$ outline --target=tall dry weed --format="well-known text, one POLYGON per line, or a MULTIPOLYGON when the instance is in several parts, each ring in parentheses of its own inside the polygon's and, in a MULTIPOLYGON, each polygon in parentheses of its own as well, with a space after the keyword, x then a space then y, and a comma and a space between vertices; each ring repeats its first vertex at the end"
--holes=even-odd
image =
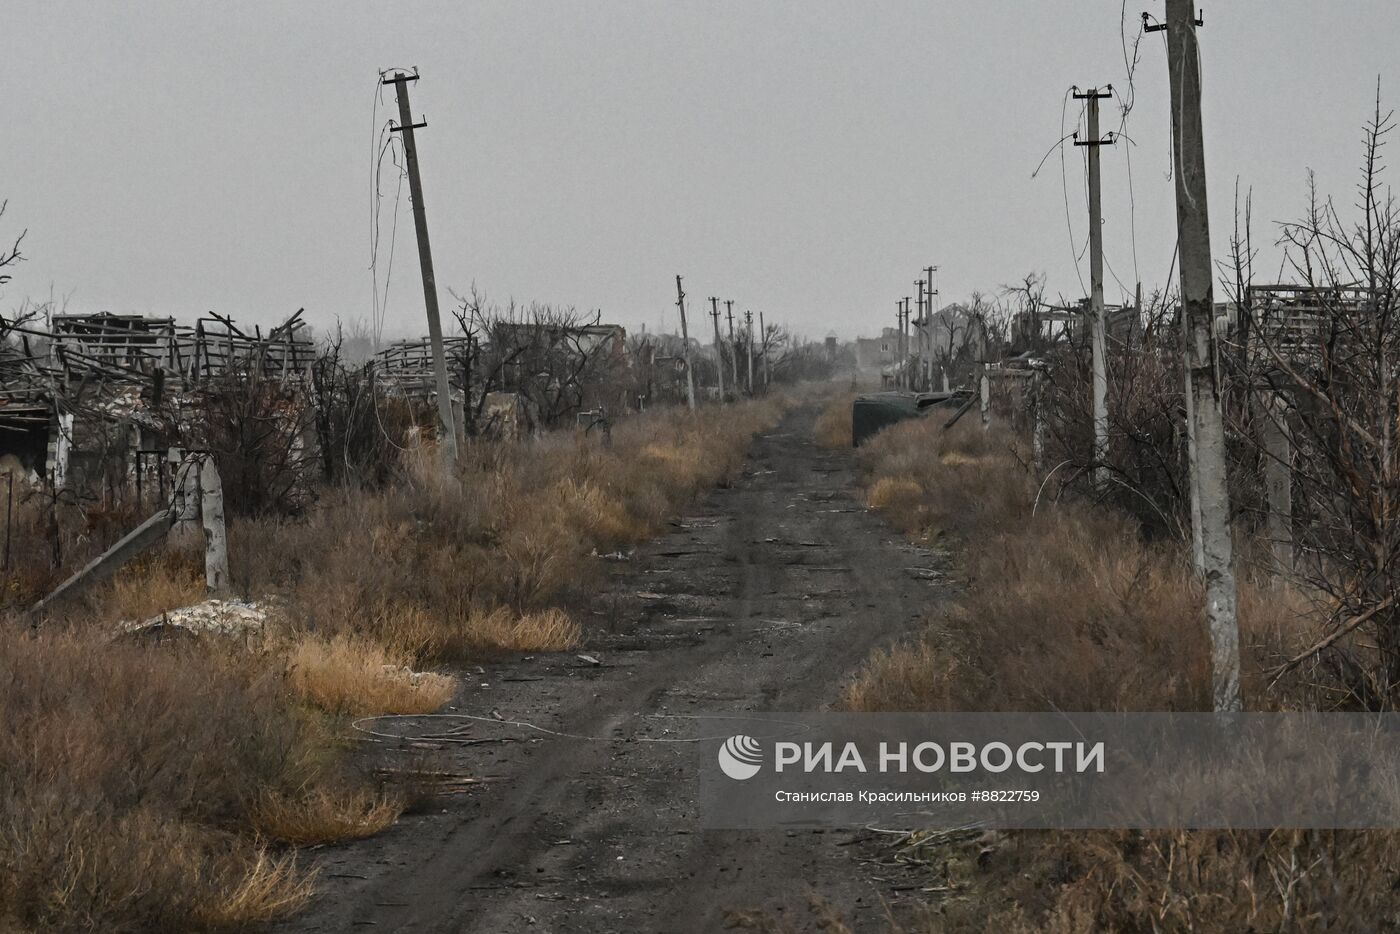
POLYGON ((298 523, 250 521, 234 530, 237 583, 253 592, 280 591, 288 596, 293 616, 318 633, 352 632, 412 655, 414 662, 474 659, 495 651, 548 651, 572 647, 579 639, 578 627, 567 619, 567 606, 591 575, 595 555, 627 548, 655 534, 664 523, 705 491, 725 482, 739 467, 754 433, 775 422, 786 402, 772 399, 695 412, 667 410, 627 419, 614 428, 610 448, 594 435, 563 431, 512 443, 476 441, 465 448, 462 473, 450 478, 428 460, 410 467, 404 482, 379 491, 328 499, 313 515, 298 523))
POLYGON ((813 429, 814 437, 818 444, 826 448, 839 449, 853 447, 853 431, 852 406, 859 393, 853 390, 832 393, 819 412, 815 420, 813 429))
MULTIPOLYGON (((316 509, 297 520, 269 517, 232 520, 230 532, 235 586, 251 597, 278 596, 293 632, 277 633, 252 654, 204 640, 185 647, 111 639, 116 618, 145 618, 204 598, 200 555, 174 548, 147 556, 67 608, 66 628, 10 633, 0 665, 0 928, 179 931, 247 927, 285 916, 310 897, 312 872, 263 840, 312 845, 371 834, 393 822, 403 804, 397 796, 366 783, 344 764, 344 716, 435 711, 452 695, 452 678, 409 671, 433 659, 479 658, 497 651, 563 651, 580 643, 581 629, 565 608, 588 576, 594 553, 626 548, 650 536, 689 502, 734 474, 755 432, 775 422, 784 403, 772 400, 697 412, 660 411, 621 423, 608 449, 594 436, 563 432, 514 443, 474 442, 458 475, 447 477, 426 454, 382 489, 328 491, 316 509)), ((50 547, 42 536, 49 514, 32 508, 22 521, 35 532, 0 594, 5 605, 28 603, 102 546, 98 531, 61 530, 50 547)), ((111 515, 112 535, 131 527, 130 517, 111 515)))
POLYGON ((29 926, 74 929, 175 931, 260 922, 298 907, 308 895, 307 876, 290 857, 272 855, 251 835, 228 830, 250 826, 248 806, 264 790, 313 786, 326 777, 322 735, 287 705, 280 678, 253 661, 205 645, 192 650, 110 642, 104 634, 64 633, 11 633, 0 663, 0 883, 0 913, 29 926))
POLYGON ((359 716, 383 714, 418 714, 435 712, 451 699, 456 687, 456 680, 448 675, 429 672, 414 672, 408 665, 412 659, 405 653, 396 653, 363 636, 343 633, 327 638, 303 634, 288 652, 288 683, 292 690, 309 702, 331 713, 359 716))
MULTIPOLYGON (((961 587, 953 600, 930 615, 928 630, 908 643, 875 653, 845 689, 844 706, 854 710, 1209 710, 1209 671, 1201 589, 1179 541, 1147 541, 1134 518, 1049 493, 1032 482, 1009 439, 974 425, 947 432, 927 420, 889 428, 861 451, 870 505, 906 531, 944 544, 961 587)), ((942 870, 936 884, 965 894, 928 907, 928 931, 1124 931, 1369 930, 1396 927, 1400 903, 1393 881, 1400 872, 1400 834, 1386 831, 1280 831, 1237 832, 1020 832, 933 854, 942 870)), ((1346 693, 1321 661, 1270 685, 1265 670, 1306 647, 1321 609, 1316 600, 1286 584, 1246 577, 1240 581, 1239 600, 1247 702, 1254 709, 1326 708, 1346 693)))

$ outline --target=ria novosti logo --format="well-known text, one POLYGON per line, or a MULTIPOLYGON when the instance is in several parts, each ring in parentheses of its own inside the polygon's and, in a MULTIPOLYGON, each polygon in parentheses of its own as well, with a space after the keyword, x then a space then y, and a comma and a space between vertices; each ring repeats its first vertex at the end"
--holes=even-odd
POLYGON ((718 754, 718 762, 723 772, 731 779, 744 780, 751 778, 760 770, 762 759, 762 749, 759 741, 747 735, 739 734, 731 737, 722 744, 718 754))

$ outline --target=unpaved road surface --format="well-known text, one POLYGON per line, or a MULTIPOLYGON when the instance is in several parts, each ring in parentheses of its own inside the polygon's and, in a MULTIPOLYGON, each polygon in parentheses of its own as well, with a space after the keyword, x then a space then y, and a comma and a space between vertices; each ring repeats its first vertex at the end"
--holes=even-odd
POLYGON ((842 684, 874 648, 910 631, 940 592, 933 556, 903 541, 859 503, 851 455, 819 449, 810 439, 814 410, 806 406, 757 439, 741 477, 729 488, 716 490, 660 539, 604 564, 586 645, 575 653, 518 657, 470 671, 451 711, 528 723, 571 736, 557 737, 509 723, 421 719, 380 721, 376 729, 399 736, 455 731, 450 742, 380 743, 379 754, 391 762, 484 779, 409 816, 378 838, 320 850, 320 896, 287 931, 547 932, 709 932, 741 923, 739 912, 764 912, 793 931, 817 930, 807 894, 815 890, 837 907, 857 931, 883 930, 884 905, 906 889, 869 865, 881 839, 866 832, 700 831, 695 746, 636 741, 645 737, 709 737, 715 726, 683 718, 688 713, 817 710, 836 702, 842 684))

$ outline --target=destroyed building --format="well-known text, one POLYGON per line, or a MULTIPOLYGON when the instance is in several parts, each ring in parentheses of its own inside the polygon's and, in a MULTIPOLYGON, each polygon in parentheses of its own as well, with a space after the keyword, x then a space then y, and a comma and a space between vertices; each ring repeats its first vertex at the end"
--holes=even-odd
MULTIPOLYGON (((625 329, 617 325, 495 320, 483 323, 471 336, 444 337, 444 349, 455 420, 468 433, 513 435, 572 420, 578 412, 603 406, 617 412, 627 405, 626 376, 632 365, 627 350, 625 329)), ((430 341, 423 339, 396 342, 375 353, 370 362, 376 383, 389 393, 424 402, 434 402, 437 392, 430 341)))
POLYGON ((264 336, 260 327, 248 334, 226 317, 210 314, 185 327, 169 317, 104 313, 51 315, 47 320, 0 321, 0 469, 31 485, 71 490, 81 498, 109 499, 144 493, 147 485, 163 490, 170 447, 208 444, 207 422, 197 416, 203 401, 254 381, 271 380, 287 388, 287 407, 300 406, 300 392, 316 351, 299 313, 264 336))

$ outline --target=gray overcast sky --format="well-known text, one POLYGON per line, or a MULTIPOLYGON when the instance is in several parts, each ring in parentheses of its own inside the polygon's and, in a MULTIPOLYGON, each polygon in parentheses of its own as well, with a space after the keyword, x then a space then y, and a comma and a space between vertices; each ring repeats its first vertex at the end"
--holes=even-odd
MULTIPOLYGON (((0 36, 0 58, 10 76, 0 146, 1 236, 29 228, 21 264, 0 305, 71 292, 70 310, 197 314, 210 309, 268 323, 303 305, 316 324, 370 317, 369 200, 376 70, 418 65, 412 107, 429 121, 418 137, 439 286, 464 291, 474 281, 488 296, 598 307, 609 321, 674 325, 674 274, 683 273, 694 301, 715 293, 814 337, 877 330, 926 264, 938 264, 944 302, 1042 270, 1054 294, 1079 295, 1057 156, 1032 180, 1034 166, 1060 134, 1062 99, 1068 85, 1125 84, 1119 2, 756 2, 166 3, 12 3, 0 36)), ((1349 205, 1377 75, 1388 100, 1400 100, 1392 66, 1400 33, 1394 1, 1261 0, 1204 6, 1205 123, 1216 254, 1225 253, 1235 176, 1255 189, 1256 240, 1271 245, 1274 221, 1296 216, 1304 202, 1306 169, 1316 169, 1321 187, 1349 205)), ((1157 35, 1143 43, 1130 124, 1139 274, 1148 287, 1165 279, 1174 241, 1165 51, 1157 35)), ((1125 143, 1105 152, 1106 251, 1111 268, 1131 287, 1134 272, 1125 143)), ((387 321, 390 332, 422 332, 422 298, 405 192, 387 321)), ((1066 149, 1074 236, 1086 237, 1081 151, 1066 149)), ((1133 0, 1126 9, 1130 43, 1145 9, 1162 16, 1162 0, 1133 0)))

